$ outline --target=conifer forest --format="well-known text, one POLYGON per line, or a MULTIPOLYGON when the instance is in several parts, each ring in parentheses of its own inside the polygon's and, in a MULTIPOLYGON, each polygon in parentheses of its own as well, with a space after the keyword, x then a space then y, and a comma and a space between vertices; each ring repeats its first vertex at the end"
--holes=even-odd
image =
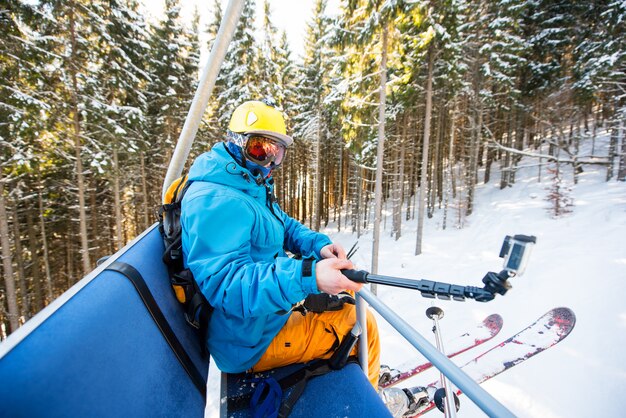
MULTIPOLYGON (((258 14, 254 0, 247 0, 188 161, 223 139, 232 109, 245 100, 273 97, 287 117, 288 131, 296 139, 282 167, 275 173, 277 196, 284 211, 316 230, 330 224, 358 235, 374 230, 381 205, 386 215, 384 233, 399 238, 408 224, 420 223, 437 211, 445 212, 443 228, 461 228, 474 209, 475 186, 491 182, 503 189, 514 184, 521 156, 533 156, 538 181, 559 182, 563 165, 574 167, 570 185, 590 165, 601 165, 609 182, 626 180, 626 1, 620 0, 559 1, 555 0, 342 0, 339 15, 328 17, 326 0, 317 0, 308 20, 304 56, 294 56, 285 33, 276 29, 270 0, 264 0, 263 14, 258 14), (610 132, 610 146, 585 155, 578 153, 580 141, 594 140, 600 127, 610 132)), ((180 0, 165 0, 165 13, 157 19, 148 17, 138 0, 0 0, 0 276, 0 339, 17 328, 93 269, 97 260, 115 252, 155 222, 165 173, 190 105, 202 65, 200 51, 209 50, 222 18, 222 1, 212 1, 210 23, 201 26, 198 13, 190 23, 181 19, 180 0)))

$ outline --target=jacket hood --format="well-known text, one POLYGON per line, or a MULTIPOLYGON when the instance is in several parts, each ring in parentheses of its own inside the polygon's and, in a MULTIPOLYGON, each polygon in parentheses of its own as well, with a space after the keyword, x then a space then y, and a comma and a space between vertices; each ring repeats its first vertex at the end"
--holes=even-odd
POLYGON ((241 190, 253 195, 260 193, 266 193, 262 183, 257 183, 255 176, 247 169, 238 164, 230 153, 226 149, 225 143, 221 142, 214 145, 211 151, 205 153, 196 158, 189 171, 189 180, 196 181, 202 181, 225 185, 241 190))

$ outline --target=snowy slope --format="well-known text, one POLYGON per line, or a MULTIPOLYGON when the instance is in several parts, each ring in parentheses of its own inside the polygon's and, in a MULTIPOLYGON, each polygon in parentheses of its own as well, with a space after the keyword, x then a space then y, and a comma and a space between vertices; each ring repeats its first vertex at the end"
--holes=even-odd
MULTIPOLYGON (((499 271, 503 263, 498 255, 504 235, 522 234, 535 235, 538 239, 524 276, 511 279, 513 290, 489 303, 440 301, 422 298, 416 291, 378 286, 378 296, 434 343, 431 321, 426 318, 425 311, 431 304, 441 307, 446 313, 440 324, 444 339, 452 339, 496 311, 504 317, 504 326, 500 334, 482 346, 457 357, 455 363, 460 364, 521 330, 554 306, 567 306, 576 313, 577 323, 573 333, 556 346, 485 383, 483 387, 519 417, 621 417, 626 406, 623 390, 626 386, 626 361, 623 355, 626 339, 626 183, 605 182, 606 168, 599 166, 585 166, 577 185, 572 184, 571 168, 565 168, 565 181, 573 186, 574 212, 558 219, 552 219, 547 211, 548 175, 543 171, 543 183, 537 183, 537 167, 519 170, 514 187, 500 190, 496 181, 478 186, 475 213, 466 219, 463 229, 441 229, 443 210, 426 220, 422 254, 414 257, 416 220, 404 222, 402 237, 397 241, 390 237, 390 218, 382 235, 378 273, 383 275, 440 281, 464 285, 482 286, 481 279, 487 271, 499 271)), ((426 360, 384 320, 379 317, 382 345, 382 362, 396 367, 411 358, 420 363, 426 360)), ((371 234, 358 237, 359 249, 353 259, 360 269, 370 270, 371 234)), ((323 231, 348 249, 358 240, 355 234, 337 230, 331 226, 323 231)), ((460 417, 481 417, 485 415, 467 398, 462 396, 460 417)), ((439 378, 435 369, 410 380, 409 384, 427 384, 439 378)), ((215 394, 218 386, 217 373, 212 373, 208 390, 215 394)), ((218 404, 209 402, 206 416, 217 416, 218 404)), ((607 149, 599 140, 596 144, 596 156, 607 149)), ((521 166, 535 162, 523 159, 521 166)), ((440 416, 435 410, 429 416, 440 416)), ((496 172, 491 178, 500 178, 496 172)))

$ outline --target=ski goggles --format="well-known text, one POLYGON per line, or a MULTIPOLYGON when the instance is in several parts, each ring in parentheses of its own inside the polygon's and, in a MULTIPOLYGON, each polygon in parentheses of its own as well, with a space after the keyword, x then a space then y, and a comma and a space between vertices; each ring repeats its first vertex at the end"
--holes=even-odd
POLYGON ((262 166, 266 167, 273 163, 275 167, 281 164, 285 155, 286 149, 283 145, 270 138, 253 134, 249 134, 244 148, 246 158, 262 166))

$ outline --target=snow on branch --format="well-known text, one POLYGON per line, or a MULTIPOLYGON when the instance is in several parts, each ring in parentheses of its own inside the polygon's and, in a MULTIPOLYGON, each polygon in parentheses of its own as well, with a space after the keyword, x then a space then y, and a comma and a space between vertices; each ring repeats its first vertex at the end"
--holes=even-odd
POLYGON ((568 159, 558 158, 551 155, 521 150, 514 148, 504 146, 491 138, 488 142, 488 146, 491 148, 495 148, 503 150, 514 154, 519 155, 535 158, 545 159, 550 162, 566 163, 579 165, 583 164, 594 165, 607 165, 610 163, 607 161, 585 160, 581 160, 577 158, 572 159, 568 159))

